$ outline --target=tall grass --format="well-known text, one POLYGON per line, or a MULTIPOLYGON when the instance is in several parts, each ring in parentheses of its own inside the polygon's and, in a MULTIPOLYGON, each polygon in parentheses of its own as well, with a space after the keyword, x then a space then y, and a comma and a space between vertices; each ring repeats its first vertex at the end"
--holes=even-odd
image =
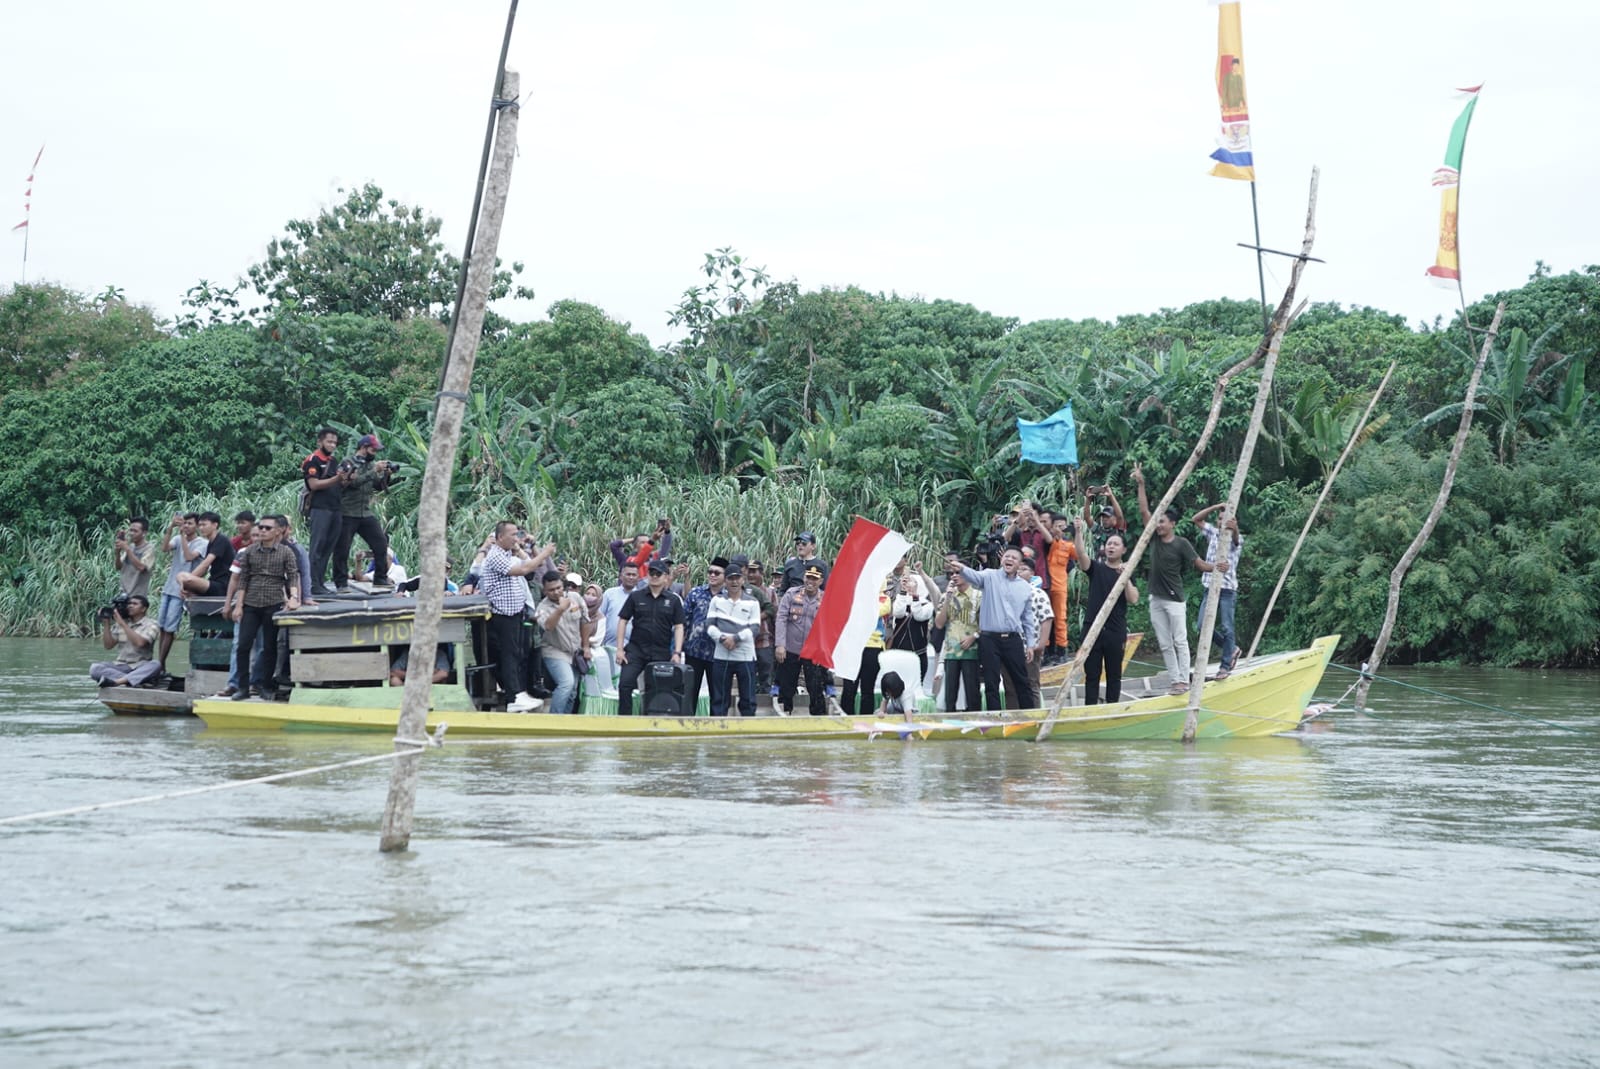
MULTIPOLYGON (((924 550, 928 567, 944 551, 945 516, 930 487, 924 487, 922 509, 909 515, 886 503, 879 484, 869 478, 852 487, 848 500, 829 492, 819 470, 788 479, 764 479, 752 485, 731 477, 711 477, 677 485, 633 477, 613 485, 557 489, 526 488, 515 494, 471 494, 452 511, 446 539, 452 575, 459 578, 496 521, 507 517, 521 522, 537 540, 555 542, 568 568, 609 585, 615 579, 609 540, 653 531, 660 516, 673 521, 675 559, 690 563, 693 581, 700 582, 705 562, 714 556, 744 553, 776 570, 792 551, 793 539, 803 529, 816 534, 821 555, 833 557, 857 513, 899 531, 924 550)), ((0 635, 79 636, 95 633, 94 611, 115 592, 117 576, 112 564, 114 527, 100 527, 81 534, 66 526, 38 534, 0 526, 0 635)), ((217 499, 183 495, 151 511, 152 538, 159 543, 174 512, 215 510, 223 517, 225 534, 238 510, 293 515, 299 486, 297 482, 262 495, 236 484, 217 499)), ((381 495, 378 504, 395 551, 408 568, 415 568, 417 545, 414 513, 387 509, 381 495)), ((159 548, 150 583, 153 601, 166 579, 170 556, 159 548)), ((297 522, 297 533, 303 540, 308 532, 297 522)))

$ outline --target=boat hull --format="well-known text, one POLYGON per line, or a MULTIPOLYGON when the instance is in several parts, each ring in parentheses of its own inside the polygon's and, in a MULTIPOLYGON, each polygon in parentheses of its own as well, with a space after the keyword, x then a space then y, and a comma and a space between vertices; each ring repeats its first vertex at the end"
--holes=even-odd
MULTIPOLYGON (((523 714, 458 710, 431 711, 426 721, 430 732, 443 722, 451 735, 571 738, 650 738, 673 737, 724 738, 915 738, 983 740, 1036 737, 1049 716, 1046 710, 1010 713, 1000 716, 956 714, 914 717, 911 721, 887 721, 875 717, 795 716, 657 718, 644 716, 523 714)), ((1338 640, 1332 636, 1317 640, 1309 649, 1257 659, 1223 681, 1207 685, 1197 721, 1198 738, 1260 737, 1296 729, 1338 640)), ((396 729, 399 713, 390 690, 384 703, 365 706, 267 702, 195 701, 195 711, 212 730, 392 732, 396 729)), ((1182 734, 1187 708, 1187 697, 1162 695, 1114 704, 1063 709, 1052 725, 1049 739, 1178 739, 1182 734)))

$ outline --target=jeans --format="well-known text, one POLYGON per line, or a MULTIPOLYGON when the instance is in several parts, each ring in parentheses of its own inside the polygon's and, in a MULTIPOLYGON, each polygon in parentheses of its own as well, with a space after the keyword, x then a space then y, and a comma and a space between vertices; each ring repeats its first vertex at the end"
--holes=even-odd
POLYGON ((1219 594, 1218 609, 1212 638, 1214 645, 1220 646, 1221 651, 1220 668, 1231 670, 1233 660, 1237 654, 1237 639, 1235 625, 1236 590, 1223 589, 1219 594))
POLYGON ((324 586, 328 562, 333 554, 342 532, 343 518, 339 512, 327 509, 311 509, 310 514, 310 532, 309 541, 310 571, 313 593, 324 586))
POLYGON ((1187 636, 1186 603, 1179 601, 1172 601, 1152 597, 1150 601, 1150 617, 1171 683, 1188 683, 1191 672, 1191 655, 1187 636))
POLYGON ((553 651, 542 655, 543 666, 555 685, 550 703, 550 712, 558 714, 566 714, 574 712, 577 682, 571 654, 553 651))
POLYGON ((755 684, 755 661, 716 660, 712 663, 711 716, 727 716, 732 683, 737 678, 739 689, 739 715, 744 716, 754 716, 756 703, 755 684))

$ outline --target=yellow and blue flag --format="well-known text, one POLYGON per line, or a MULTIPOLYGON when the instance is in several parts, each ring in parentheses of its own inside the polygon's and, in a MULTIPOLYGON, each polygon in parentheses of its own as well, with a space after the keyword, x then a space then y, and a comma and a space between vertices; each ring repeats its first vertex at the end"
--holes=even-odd
POLYGON ((1240 9, 1239 2, 1219 3, 1218 52, 1215 75, 1221 114, 1221 130, 1217 148, 1210 157, 1218 162, 1211 172, 1213 176, 1249 181, 1255 180, 1245 76, 1240 9))

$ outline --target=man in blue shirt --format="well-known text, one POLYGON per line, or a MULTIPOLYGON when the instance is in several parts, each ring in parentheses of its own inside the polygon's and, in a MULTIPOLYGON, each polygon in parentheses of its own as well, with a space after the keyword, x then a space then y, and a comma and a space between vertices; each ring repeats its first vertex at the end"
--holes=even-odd
POLYGON ((983 676, 987 709, 994 712, 1001 708, 1000 682, 1002 669, 1006 677, 1006 691, 1013 711, 1038 707, 1038 699, 1030 678, 1028 667, 1037 638, 1037 626, 1031 611, 1032 585, 1018 575, 1021 559, 1021 552, 1013 547, 1003 551, 1000 567, 978 571, 964 565, 961 570, 968 583, 983 592, 979 613, 979 659, 983 676))

